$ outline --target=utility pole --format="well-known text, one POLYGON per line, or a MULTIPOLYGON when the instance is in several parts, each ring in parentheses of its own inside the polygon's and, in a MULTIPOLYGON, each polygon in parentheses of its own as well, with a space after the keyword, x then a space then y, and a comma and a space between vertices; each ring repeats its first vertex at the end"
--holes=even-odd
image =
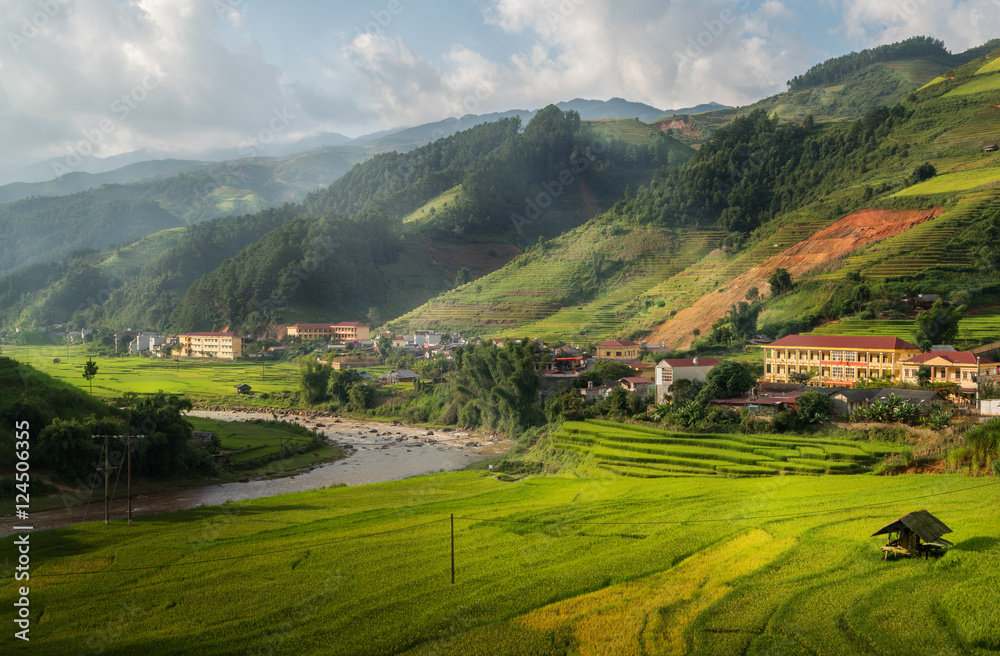
POLYGON ((109 494, 109 455, 108 442, 109 436, 104 436, 105 438, 104 446, 105 464, 104 472, 105 488, 105 524, 108 525, 109 523, 110 499, 109 494))
POLYGON ((131 434, 127 438, 127 464, 128 482, 127 486, 128 506, 128 526, 132 526, 132 509, 131 486, 131 434))
POLYGON ((455 563, 454 540, 454 517, 453 512, 450 517, 451 525, 451 584, 454 585, 455 583, 455 563))

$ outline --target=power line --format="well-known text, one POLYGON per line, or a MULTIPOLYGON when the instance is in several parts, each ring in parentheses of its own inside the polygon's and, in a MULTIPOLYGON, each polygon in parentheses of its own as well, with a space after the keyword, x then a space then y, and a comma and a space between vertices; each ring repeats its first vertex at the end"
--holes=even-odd
POLYGON ((831 509, 770 515, 747 516, 734 518, 729 518, 646 521, 641 520, 625 522, 600 522, 565 520, 536 520, 492 519, 469 517, 456 517, 457 520, 468 521, 476 521, 490 523, 504 523, 561 525, 595 525, 618 526, 641 525, 668 525, 706 523, 726 523, 767 519, 779 519, 844 512, 906 502, 1000 485, 1000 481, 981 485, 895 500, 876 502, 869 504, 831 509))
POLYGON ((364 539, 412 529, 443 522, 448 519, 438 519, 424 523, 362 535, 347 537, 330 541, 263 552, 254 552, 253 554, 214 558, 197 561, 191 561, 108 570, 93 570, 55 574, 32 574, 31 577, 53 577, 92 574, 106 574, 181 567, 255 557, 276 554, 305 549, 330 545, 353 540, 364 539))

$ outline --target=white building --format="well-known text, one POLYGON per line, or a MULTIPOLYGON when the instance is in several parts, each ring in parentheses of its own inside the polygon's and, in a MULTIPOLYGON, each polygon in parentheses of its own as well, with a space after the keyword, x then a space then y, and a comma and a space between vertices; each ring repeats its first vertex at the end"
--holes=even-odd
POLYGON ((688 379, 694 381, 705 381, 708 373, 713 367, 722 362, 723 358, 700 358, 696 357, 687 359, 666 359, 659 362, 655 369, 656 404, 663 403, 674 381, 682 379, 688 379))

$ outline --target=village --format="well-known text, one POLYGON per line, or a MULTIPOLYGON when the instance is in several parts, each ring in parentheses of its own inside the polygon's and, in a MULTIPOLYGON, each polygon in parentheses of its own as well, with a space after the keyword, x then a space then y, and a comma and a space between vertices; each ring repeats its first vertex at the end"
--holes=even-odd
MULTIPOLYGON (((807 391, 817 391, 829 397, 832 415, 847 416, 894 396, 900 401, 910 402, 925 414, 935 407, 953 412, 1000 415, 1000 401, 992 399, 1000 376, 1000 341, 960 352, 950 345, 933 345, 926 351, 898 337, 817 335, 790 335, 773 341, 761 335, 747 343, 745 352, 764 362, 754 387, 738 397, 713 399, 709 405, 766 416, 785 410, 798 410, 797 398, 807 391)), ((176 335, 164 335, 143 331, 123 331, 114 333, 114 354, 160 358, 193 358, 210 360, 276 359, 309 355, 337 370, 354 369, 377 386, 418 381, 419 363, 453 359, 454 348, 479 344, 483 338, 466 339, 457 333, 416 330, 408 335, 374 334, 365 322, 298 323, 279 327, 276 339, 225 332, 198 332, 176 335), (364 369, 388 362, 402 365, 375 378, 364 369)), ((710 371, 732 355, 677 357, 670 347, 620 339, 591 344, 548 344, 535 338, 535 369, 541 379, 541 400, 569 387, 577 389, 584 402, 600 401, 619 388, 643 398, 650 406, 670 401, 672 386, 681 380, 704 384, 710 371), (607 379, 594 375, 599 371, 616 373, 607 379)), ((237 394, 252 394, 251 386, 237 385, 237 394)), ((86 339, 88 330, 68 335, 69 339, 86 339)), ((491 338, 492 343, 502 347, 507 338, 491 338)))

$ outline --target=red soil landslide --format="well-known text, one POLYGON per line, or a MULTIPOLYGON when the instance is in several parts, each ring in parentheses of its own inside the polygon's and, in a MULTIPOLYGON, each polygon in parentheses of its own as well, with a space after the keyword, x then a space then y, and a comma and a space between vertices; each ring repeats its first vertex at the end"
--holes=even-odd
POLYGON ((707 293, 690 306, 678 312, 676 316, 654 329, 654 333, 646 339, 651 343, 664 343, 678 347, 687 347, 693 339, 692 331, 697 328, 705 335, 715 321, 722 317, 731 306, 743 300, 751 287, 757 287, 764 296, 768 287, 766 281, 777 268, 784 268, 795 278, 817 268, 862 246, 900 234, 918 224, 940 215, 944 208, 938 207, 931 210, 914 210, 896 211, 872 209, 861 210, 842 219, 720 286, 724 290, 707 293))

